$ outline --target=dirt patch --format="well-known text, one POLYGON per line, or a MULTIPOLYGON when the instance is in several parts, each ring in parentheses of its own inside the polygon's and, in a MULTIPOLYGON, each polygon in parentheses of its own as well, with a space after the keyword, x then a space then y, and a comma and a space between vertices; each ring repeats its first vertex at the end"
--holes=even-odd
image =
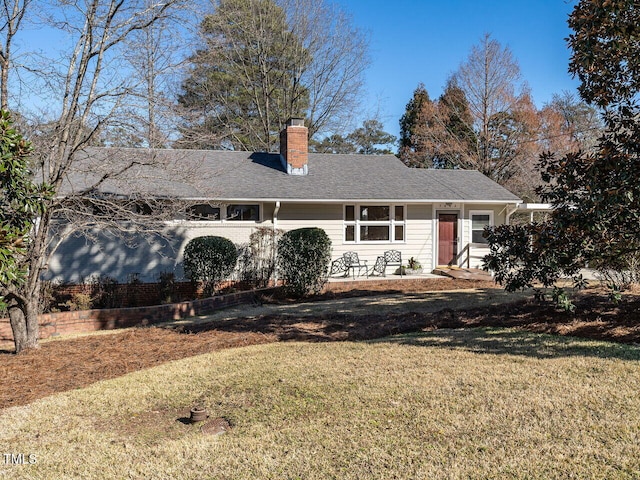
MULTIPOLYGON (((412 295, 435 289, 480 288, 486 293, 488 286, 477 282, 436 280, 428 283, 420 282, 413 287, 406 286, 390 288, 387 282, 368 285, 366 291, 333 291, 325 294, 316 301, 394 293, 404 295, 403 310, 380 314, 353 309, 347 313, 337 313, 327 308, 308 316, 284 315, 259 315, 251 317, 219 319, 168 328, 140 328, 119 333, 96 335, 44 342, 39 350, 15 356, 8 351, 0 352, 0 408, 25 404, 54 393, 82 387, 100 380, 112 378, 134 371, 155 366, 170 361, 227 348, 287 340, 326 341, 365 340, 395 334, 438 329, 483 326, 515 327, 533 331, 633 343, 640 343, 640 324, 637 313, 640 308, 640 293, 625 295, 623 301, 615 306, 608 303, 605 296, 593 290, 577 299, 577 313, 559 312, 551 305, 543 305, 523 300, 460 310, 458 300, 435 311, 412 311, 412 295)), ((290 302, 280 299, 282 305, 290 302)))

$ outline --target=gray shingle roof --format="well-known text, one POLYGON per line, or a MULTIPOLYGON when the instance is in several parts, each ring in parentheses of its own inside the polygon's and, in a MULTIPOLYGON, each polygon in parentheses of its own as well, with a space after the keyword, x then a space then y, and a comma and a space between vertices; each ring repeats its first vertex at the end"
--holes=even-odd
POLYGON ((101 192, 125 195, 135 192, 142 195, 167 196, 196 199, 263 201, 271 200, 324 201, 344 201, 383 200, 405 202, 460 202, 464 201, 515 202, 521 201, 510 192, 477 171, 420 169, 408 168, 393 155, 355 155, 309 154, 309 174, 305 176, 287 175, 283 169, 278 154, 243 152, 193 150, 157 150, 110 148, 92 148, 86 149, 78 159, 73 172, 68 178, 60 193, 64 194, 84 189, 92 185, 106 173, 117 170, 118 165, 129 165, 133 159, 135 164, 103 182, 100 187, 101 192))

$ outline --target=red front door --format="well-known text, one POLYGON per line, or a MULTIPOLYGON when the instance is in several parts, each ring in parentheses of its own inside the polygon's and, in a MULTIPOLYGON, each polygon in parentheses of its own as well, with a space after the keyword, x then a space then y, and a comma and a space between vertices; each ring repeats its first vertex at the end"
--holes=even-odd
POLYGON ((458 214, 438 214, 438 265, 451 265, 456 263, 457 251, 457 244, 458 214))

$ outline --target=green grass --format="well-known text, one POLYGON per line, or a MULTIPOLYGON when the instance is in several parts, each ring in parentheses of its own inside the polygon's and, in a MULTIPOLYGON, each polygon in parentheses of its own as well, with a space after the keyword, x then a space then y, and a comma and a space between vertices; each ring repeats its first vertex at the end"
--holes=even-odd
POLYGON ((38 462, 32 465, 4 465, 0 456, 0 478, 98 478, 198 479, 211 478, 252 479, 475 478, 576 478, 609 479, 640 478, 640 351, 638 347, 493 329, 443 330, 430 334, 401 336, 364 343, 283 343, 228 350, 186 359, 40 400, 26 406, 0 410, 0 453, 34 454, 38 462), (205 404, 213 417, 224 416, 234 425, 229 433, 215 437, 203 435, 196 426, 179 422, 198 401, 205 404))

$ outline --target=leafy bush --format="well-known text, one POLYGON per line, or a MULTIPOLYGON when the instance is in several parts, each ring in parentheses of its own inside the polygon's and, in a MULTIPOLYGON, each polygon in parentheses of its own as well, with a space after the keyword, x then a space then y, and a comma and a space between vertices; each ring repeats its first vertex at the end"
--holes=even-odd
POLYGON ((293 230, 285 233, 278 243, 278 265, 281 275, 285 282, 285 288, 292 295, 301 296, 311 293, 319 293, 327 280, 328 268, 331 257, 331 242, 325 231, 319 228, 312 227, 293 230))
POLYGON ((106 275, 102 275, 90 278, 90 284, 92 303, 91 308, 105 309, 112 308, 119 308, 123 306, 124 300, 118 281, 114 278, 106 275))
POLYGON ((73 293, 70 300, 67 301, 60 305, 71 311, 88 310, 92 308, 93 300, 89 294, 85 293, 73 293))
POLYGON ((225 238, 216 236, 204 236, 192 239, 185 248, 184 253, 184 268, 185 274, 192 282, 201 282, 203 285, 204 293, 208 296, 213 294, 217 285, 231 274, 237 261, 237 251, 235 245, 229 240, 225 238))

